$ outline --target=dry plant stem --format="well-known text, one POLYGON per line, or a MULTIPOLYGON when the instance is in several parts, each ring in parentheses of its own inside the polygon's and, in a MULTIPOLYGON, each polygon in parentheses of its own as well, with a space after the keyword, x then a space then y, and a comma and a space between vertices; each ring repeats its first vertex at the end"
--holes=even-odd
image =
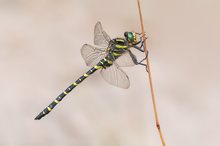
MULTIPOLYGON (((159 121, 158 116, 156 105, 153 86, 151 75, 151 73, 149 59, 147 56, 146 61, 148 73, 148 75, 150 86, 150 87, 152 98, 154 113, 156 124, 156 126, 158 130, 162 144, 164 146, 165 146, 165 142, 163 137, 162 132, 161 130, 159 121)), ((143 37, 143 41, 145 37, 145 33, 144 26, 142 16, 140 2, 140 0, 137 0, 138 4, 139 13, 141 25, 143 37)), ((144 48, 146 56, 148 51, 147 46, 147 42, 145 39, 144 44, 144 48)))

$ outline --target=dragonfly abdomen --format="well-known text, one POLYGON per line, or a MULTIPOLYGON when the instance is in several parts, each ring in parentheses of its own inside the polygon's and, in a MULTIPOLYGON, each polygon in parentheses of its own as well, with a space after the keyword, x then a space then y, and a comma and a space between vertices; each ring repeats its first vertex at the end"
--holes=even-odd
MULTIPOLYGON (((98 64, 93 67, 77 80, 72 84, 63 92, 48 106, 40 113, 39 114, 35 119, 35 120, 39 120, 46 115, 50 113, 53 108, 69 93, 84 80, 90 75, 94 73, 95 71, 104 67, 101 62, 101 60, 98 64)), ((105 61, 102 62, 105 63, 105 61)))

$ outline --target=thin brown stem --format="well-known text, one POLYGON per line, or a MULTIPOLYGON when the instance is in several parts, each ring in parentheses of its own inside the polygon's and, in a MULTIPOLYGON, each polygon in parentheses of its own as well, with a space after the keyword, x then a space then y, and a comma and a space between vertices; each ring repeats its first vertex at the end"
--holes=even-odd
MULTIPOLYGON (((165 141, 163 137, 162 132, 161 130, 159 121, 158 116, 156 105, 155 97, 154 94, 154 90, 152 80, 150 66, 149 58, 147 56, 146 61, 148 73, 148 75, 150 87, 152 98, 153 107, 154 113, 156 124, 156 126, 158 130, 162 144, 164 146, 165 146, 165 141)), ((141 11, 140 0, 137 0, 138 4, 138 7, 140 20, 142 31, 143 37, 143 41, 145 37, 145 32, 144 27, 142 15, 141 11)), ((147 45, 147 40, 144 41, 144 46, 145 54, 147 55, 148 50, 147 45)))

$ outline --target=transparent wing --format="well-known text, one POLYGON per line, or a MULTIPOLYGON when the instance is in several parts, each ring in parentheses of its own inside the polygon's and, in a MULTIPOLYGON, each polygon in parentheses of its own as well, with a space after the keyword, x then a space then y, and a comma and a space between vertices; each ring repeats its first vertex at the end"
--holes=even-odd
POLYGON ((117 66, 124 67, 130 67, 136 65, 138 61, 137 60, 136 56, 129 50, 127 50, 124 54, 115 60, 115 62, 119 65, 117 66))
POLYGON ((101 23, 102 22, 97 22, 95 26, 94 33, 94 44, 98 46, 107 47, 111 39, 110 38, 107 33, 103 30, 101 23))
POLYGON ((105 57, 106 57, 106 48, 100 48, 94 47, 88 44, 84 44, 81 49, 81 54, 82 56, 85 61, 86 65, 92 67, 98 63, 99 61, 105 57))
POLYGON ((119 67, 118 65, 114 63, 113 65, 105 69, 102 69, 101 72, 102 77, 109 83, 112 85, 122 88, 126 89, 129 88, 130 84, 129 78, 128 77, 124 71, 120 68, 119 67))

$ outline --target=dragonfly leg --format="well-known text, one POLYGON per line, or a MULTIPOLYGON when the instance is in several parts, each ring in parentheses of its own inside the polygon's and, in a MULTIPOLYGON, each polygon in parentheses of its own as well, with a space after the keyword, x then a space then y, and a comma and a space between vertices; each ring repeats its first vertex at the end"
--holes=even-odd
POLYGON ((144 42, 148 37, 146 37, 146 33, 142 34, 143 33, 136 33, 140 36, 139 40, 140 38, 140 42, 144 42), (144 37, 144 41, 143 39, 144 37))
POLYGON ((142 48, 144 44, 144 42, 149 38, 147 37, 146 36, 142 42, 141 40, 141 44, 140 48, 142 48))
POLYGON ((139 62, 136 64, 139 65, 145 66, 146 71, 148 72, 148 69, 146 64, 139 62))
POLYGON ((147 34, 146 33, 146 32, 143 33, 145 34, 136 32, 134 32, 142 37, 147 34))
POLYGON ((143 48, 142 50, 141 47, 137 46, 133 46, 134 48, 142 52, 144 52, 143 48))
POLYGON ((144 52, 143 46, 145 41, 146 41, 147 37, 143 38, 145 39, 143 41, 141 36, 140 39, 140 41, 136 43, 133 47, 138 50, 142 52, 144 52), (141 45, 140 46, 136 46, 139 44, 141 43, 141 45))
POLYGON ((148 52, 147 50, 147 55, 140 61, 135 64, 145 66, 147 72, 148 72, 147 65, 143 63, 142 63, 145 59, 146 61, 146 59, 148 56, 148 52))

